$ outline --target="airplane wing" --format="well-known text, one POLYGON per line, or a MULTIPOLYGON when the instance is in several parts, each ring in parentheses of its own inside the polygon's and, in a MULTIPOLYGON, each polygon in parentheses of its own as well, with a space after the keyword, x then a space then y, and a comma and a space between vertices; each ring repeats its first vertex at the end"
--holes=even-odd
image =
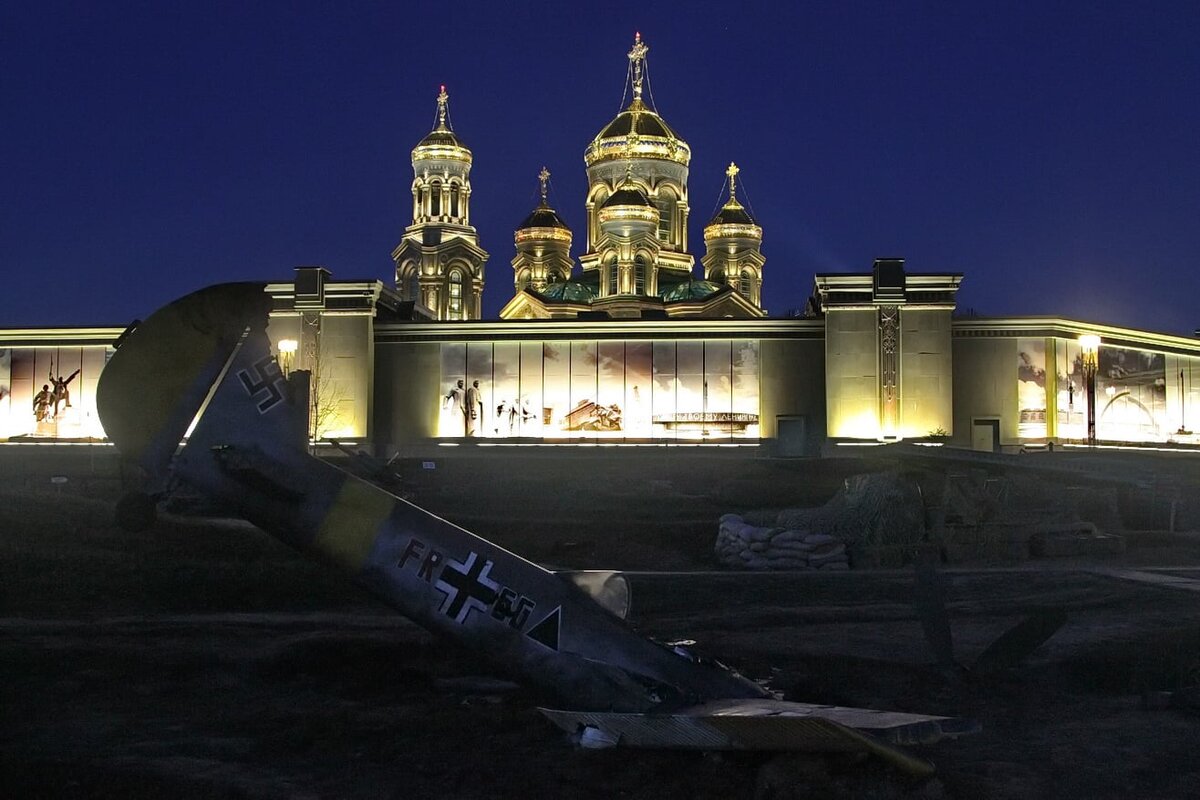
POLYGON ((580 735, 581 743, 591 747, 619 746, 639 748, 797 752, 863 752, 873 754, 914 775, 932 775, 933 765, 898 748, 902 745, 925 745, 979 731, 979 723, 965 719, 763 699, 732 699, 704 703, 664 714, 648 714, 538 709, 546 718, 568 733, 580 735))

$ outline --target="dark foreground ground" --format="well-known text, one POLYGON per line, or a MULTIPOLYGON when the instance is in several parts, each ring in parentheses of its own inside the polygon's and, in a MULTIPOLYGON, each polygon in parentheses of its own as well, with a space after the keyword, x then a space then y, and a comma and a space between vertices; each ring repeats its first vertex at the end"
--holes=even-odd
MULTIPOLYGON (((153 530, 132 536, 111 526, 111 501, 20 487, 0 490, 0 797, 342 798, 643 797, 1058 797, 1071 798, 1192 797, 1200 783, 1200 718, 1183 711, 1143 709, 1142 694, 1200 682, 1200 593, 1112 577, 1103 570, 1168 562, 1200 589, 1200 574, 1179 567, 1200 563, 1200 550, 1188 537, 1132 536, 1128 555, 1104 561, 987 565, 953 570, 950 607, 958 656, 965 664, 1030 607, 1057 606, 1068 610, 1069 623, 1020 670, 981 680, 936 671, 911 608, 912 577, 904 571, 832 574, 635 576, 633 620, 645 633, 667 639, 686 637, 795 699, 974 717, 984 732, 922 751, 940 767, 936 782, 914 787, 876 763, 820 762, 680 753, 576 750, 533 709, 537 698, 488 686, 486 665, 444 644, 243 523, 163 518, 153 530)), ((588 507, 589 493, 564 477, 564 484, 507 508, 428 485, 421 490, 448 515, 480 518, 507 547, 576 566, 699 567, 715 529, 710 507, 733 502, 716 492, 662 476, 658 492, 683 498, 674 505, 632 501, 588 507), (702 527, 683 525, 689 508, 702 527), (521 525, 534 512, 542 523, 521 525), (613 550, 607 536, 628 544, 613 550)), ((808 481, 817 503, 838 481, 808 481)))

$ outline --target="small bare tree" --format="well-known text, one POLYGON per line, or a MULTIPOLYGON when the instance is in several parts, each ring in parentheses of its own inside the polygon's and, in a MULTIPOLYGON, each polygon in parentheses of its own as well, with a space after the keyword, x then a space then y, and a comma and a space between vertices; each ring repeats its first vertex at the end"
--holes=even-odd
POLYGON ((333 378, 328 359, 323 359, 318 356, 310 386, 310 436, 313 441, 318 441, 325 437, 335 426, 339 419, 340 404, 349 399, 342 384, 333 378))

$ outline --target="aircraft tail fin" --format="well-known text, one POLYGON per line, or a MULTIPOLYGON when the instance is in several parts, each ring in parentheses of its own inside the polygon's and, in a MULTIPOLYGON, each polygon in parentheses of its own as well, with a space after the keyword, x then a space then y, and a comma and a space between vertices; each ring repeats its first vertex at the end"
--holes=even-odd
POLYGON ((309 371, 296 371, 285 376, 274 355, 265 330, 252 328, 241 341, 224 374, 205 401, 199 413, 199 420, 184 452, 198 448, 274 453, 284 450, 302 451, 307 443, 309 416, 309 371))
POLYGON ((143 322, 125 332, 115 344, 116 350, 103 371, 97 390, 97 409, 107 436, 126 458, 137 463, 153 478, 164 479, 168 465, 186 431, 241 340, 249 320, 260 316, 265 326, 270 300, 261 283, 218 284, 192 293, 160 309, 143 322))

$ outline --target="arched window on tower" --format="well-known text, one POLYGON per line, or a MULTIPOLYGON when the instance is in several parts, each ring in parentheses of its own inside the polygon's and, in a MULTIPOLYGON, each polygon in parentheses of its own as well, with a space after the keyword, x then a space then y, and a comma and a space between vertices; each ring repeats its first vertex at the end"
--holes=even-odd
POLYGON ((460 188, 459 184, 451 182, 450 187, 450 216, 457 218, 460 216, 460 188))
POLYGON ((456 269, 449 273, 447 316, 449 320, 463 320, 463 273, 456 269))
POLYGON ((416 266, 413 262, 407 262, 404 268, 402 283, 402 295, 405 300, 415 301, 419 301, 419 288, 418 273, 416 266))
POLYGON ((521 270, 518 274, 517 280, 518 288, 518 292, 528 287, 530 283, 530 274, 529 270, 521 270))
POLYGON ((599 210, 609 195, 609 191, 606 186, 600 185, 593 190, 590 199, 591 207, 588 227, 589 247, 594 247, 600 235, 599 214, 599 210))
POLYGON ((609 262, 608 273, 608 288, 607 295, 612 296, 618 294, 618 266, 615 260, 609 262))
POLYGON ((675 205, 675 197, 671 191, 664 189, 660 189, 655 201, 659 214, 657 233, 658 239, 665 243, 671 243, 672 223, 672 215, 675 205))
POLYGON ((635 257, 634 270, 634 293, 638 295, 642 295, 646 293, 646 260, 644 256, 640 255, 635 257))
POLYGON ((440 182, 435 181, 430 184, 430 216, 436 217, 441 215, 441 198, 442 186, 440 182))
POLYGON ((748 300, 752 299, 753 276, 749 270, 743 270, 740 274, 738 288, 739 293, 748 300))

